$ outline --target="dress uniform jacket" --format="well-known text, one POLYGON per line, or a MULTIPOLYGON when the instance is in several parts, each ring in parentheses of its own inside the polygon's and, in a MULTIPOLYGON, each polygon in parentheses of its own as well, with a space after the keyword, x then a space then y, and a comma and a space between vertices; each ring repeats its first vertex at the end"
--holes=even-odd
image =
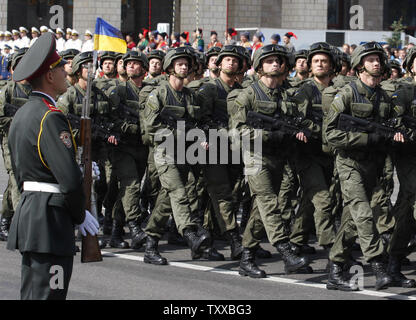
POLYGON ((60 256, 71 256, 75 254, 74 224, 81 224, 85 218, 85 198, 82 185, 82 174, 75 160, 76 146, 67 120, 63 113, 56 109, 51 98, 41 92, 32 92, 28 102, 18 110, 12 122, 9 133, 9 146, 12 154, 13 168, 19 188, 22 193, 10 230, 7 248, 12 250, 17 249, 21 252, 49 253, 60 256), (22 190, 24 181, 30 181, 59 184, 60 193, 29 191, 22 190))

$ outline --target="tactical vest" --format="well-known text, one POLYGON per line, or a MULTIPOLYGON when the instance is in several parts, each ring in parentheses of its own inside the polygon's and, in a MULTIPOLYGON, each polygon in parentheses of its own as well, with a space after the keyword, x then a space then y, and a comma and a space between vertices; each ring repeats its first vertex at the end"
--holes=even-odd
POLYGON ((227 98, 228 94, 224 87, 219 79, 215 79, 214 82, 215 81, 217 89, 217 98, 215 102, 212 118, 218 127, 223 128, 228 128, 229 114, 228 116, 227 107, 227 98))
MULTIPOLYGON (((95 118, 100 116, 104 117, 108 117, 111 111, 110 109, 110 105, 106 96, 99 89, 94 86, 91 87, 92 95, 91 93, 90 113, 90 117, 94 119, 95 118)), ((73 104, 69 109, 69 113, 72 113, 77 115, 81 115, 82 113, 83 100, 85 95, 74 85, 75 95, 75 100, 73 104)))
POLYGON ((28 95, 25 91, 24 91, 21 84, 17 83, 13 83, 13 88, 10 100, 10 104, 20 107, 26 103, 28 101, 30 92, 28 95))

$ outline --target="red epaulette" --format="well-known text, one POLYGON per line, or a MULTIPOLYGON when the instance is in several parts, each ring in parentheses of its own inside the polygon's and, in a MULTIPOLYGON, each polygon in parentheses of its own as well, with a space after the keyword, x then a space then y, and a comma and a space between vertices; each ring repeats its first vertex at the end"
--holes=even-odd
POLYGON ((54 105, 49 102, 44 98, 42 98, 43 101, 46 105, 51 111, 59 112, 63 112, 61 110, 57 109, 54 105))

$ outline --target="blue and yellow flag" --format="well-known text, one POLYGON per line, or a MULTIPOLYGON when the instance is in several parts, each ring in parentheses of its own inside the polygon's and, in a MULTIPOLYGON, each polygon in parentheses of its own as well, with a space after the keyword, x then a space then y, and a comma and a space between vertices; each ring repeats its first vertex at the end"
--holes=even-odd
POLYGON ((122 53, 126 53, 127 49, 127 45, 120 30, 117 29, 102 19, 101 18, 97 18, 96 22, 94 38, 94 50, 101 51, 110 51, 122 53))

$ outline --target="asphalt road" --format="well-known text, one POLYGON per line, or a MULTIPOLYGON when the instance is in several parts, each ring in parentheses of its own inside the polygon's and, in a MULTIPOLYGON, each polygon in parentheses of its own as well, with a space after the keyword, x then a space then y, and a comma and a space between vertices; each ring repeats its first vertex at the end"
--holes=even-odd
MULTIPOLYGON (((265 270, 268 276, 264 279, 252 279, 238 275, 239 262, 230 260, 230 248, 226 242, 215 241, 216 248, 226 256, 226 261, 214 262, 191 259, 189 249, 167 244, 166 239, 161 239, 159 250, 169 261, 169 266, 153 266, 143 262, 144 248, 137 251, 107 248, 103 250, 103 262, 80 264, 80 254, 75 256, 73 273, 67 298, 71 300, 114 300, 201 300, 208 302, 214 300, 223 300, 229 303, 233 300, 360 300, 397 299, 401 300, 416 299, 416 289, 391 288, 380 291, 373 290, 375 280, 367 264, 364 268, 364 287, 362 291, 351 293, 327 290, 325 287, 327 276, 325 269, 327 261, 321 248, 314 244, 318 254, 309 257, 314 261, 310 264, 315 272, 309 273, 285 275, 284 264, 276 250, 269 244, 265 242, 261 245, 274 254, 271 260, 258 260, 259 266, 265 270)), ((0 242, 0 300, 19 299, 21 257, 19 253, 6 250, 6 242, 0 242)), ((412 264, 403 268, 403 274, 416 279, 415 265, 416 256, 414 252, 410 257, 412 264)), ((8 180, 1 160, 0 175, 0 190, 3 191, 8 180)), ((356 258, 363 262, 360 252, 353 252, 356 258)), ((126 238, 129 239, 128 231, 126 227, 126 238)), ((172 302, 166 301, 167 306, 172 302)))

